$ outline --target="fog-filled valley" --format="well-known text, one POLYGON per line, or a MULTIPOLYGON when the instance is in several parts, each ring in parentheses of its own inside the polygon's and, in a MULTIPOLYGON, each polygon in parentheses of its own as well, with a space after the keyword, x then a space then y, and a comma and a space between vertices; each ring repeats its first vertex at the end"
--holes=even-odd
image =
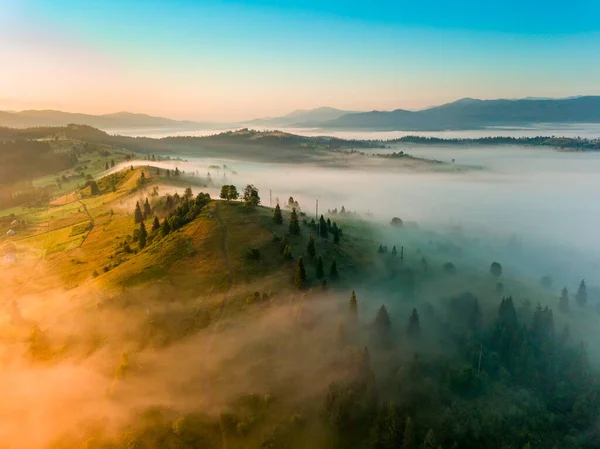
POLYGON ((74 128, 34 130, 45 159, 53 150, 65 166, 28 168, 20 159, 16 184, 2 184, 4 209, 0 212, 3 290, 0 315, 0 436, 9 448, 339 448, 595 448, 599 441, 597 409, 600 404, 600 329, 600 286, 597 233, 600 215, 594 204, 599 185, 600 152, 542 146, 396 142, 305 140, 282 133, 232 133, 210 140, 175 141, 121 140, 85 130, 89 139, 67 134, 74 128))

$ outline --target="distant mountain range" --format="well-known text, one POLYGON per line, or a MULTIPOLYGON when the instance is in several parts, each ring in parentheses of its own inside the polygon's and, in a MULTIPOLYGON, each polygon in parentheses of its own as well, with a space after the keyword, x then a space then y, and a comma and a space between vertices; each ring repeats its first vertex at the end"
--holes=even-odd
POLYGON ((162 128, 185 129, 198 129, 204 127, 211 127, 211 124, 188 121, 181 121, 165 118, 127 112, 121 112, 103 115, 96 115, 66 112, 51 110, 28 110, 20 112, 0 111, 0 126, 19 128, 46 126, 64 126, 70 124, 86 125, 105 130, 116 130, 126 128, 162 128))
POLYGON ((329 107, 319 107, 319 108, 307 110, 297 110, 281 117, 273 117, 251 120, 247 122, 243 122, 244 125, 255 126, 292 127, 301 125, 306 127, 317 126, 324 122, 335 120, 345 115, 355 113, 358 111, 347 111, 329 107))
POLYGON ((468 98, 419 111, 398 110, 390 111, 375 111, 349 114, 321 123, 320 127, 328 129, 363 129, 421 131, 464 129, 476 129, 494 126, 524 126, 537 123, 600 123, 600 96, 583 96, 574 98, 558 99, 479 100, 468 98))
POLYGON ((581 96, 561 99, 534 98, 485 100, 466 98, 450 103, 419 110, 406 110, 358 112, 325 107, 308 110, 298 110, 284 116, 258 119, 231 124, 183 121, 126 112, 102 115, 80 114, 49 110, 33 110, 17 112, 0 111, 0 126, 19 128, 42 126, 63 126, 69 124, 87 125, 107 131, 130 129, 159 128, 177 131, 208 129, 253 127, 286 128, 321 128, 325 130, 340 129, 422 131, 457 130, 504 126, 524 126, 540 123, 600 123, 600 96, 581 96))

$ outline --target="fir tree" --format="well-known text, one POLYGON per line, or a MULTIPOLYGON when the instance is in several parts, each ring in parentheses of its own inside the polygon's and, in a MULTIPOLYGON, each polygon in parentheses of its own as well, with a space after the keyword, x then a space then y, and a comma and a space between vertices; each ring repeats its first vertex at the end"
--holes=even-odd
POLYGON ((420 333, 420 329, 419 316, 417 311, 414 307, 411 315, 409 319, 409 322, 407 332, 408 337, 411 338, 418 337, 420 333))
POLYGON ((171 232, 171 228, 167 217, 165 217, 161 225, 161 233, 163 236, 163 237, 167 235, 171 232))
POLYGON ((354 290, 353 289, 351 296, 349 304, 349 314, 350 318, 349 319, 352 324, 354 324, 358 322, 358 313, 357 300, 356 295, 354 290))
POLYGON ((394 245, 391 252, 392 256, 396 256, 397 254, 397 250, 395 245, 394 245))
POLYGON ((109 168, 108 160, 105 165, 105 170, 108 170, 109 168))
POLYGON ((384 253, 384 249, 382 244, 380 244, 378 249, 378 253, 382 254, 384 253))
POLYGON ((568 291, 566 287, 564 287, 561 293, 561 296, 559 300, 559 310, 564 313, 568 313, 570 309, 569 304, 569 296, 568 291))
POLYGON ((316 254, 315 242, 313 237, 312 234, 309 238, 307 246, 307 253, 310 259, 314 259, 314 258, 316 254))
POLYGON ((143 222, 144 218, 140 207, 139 202, 136 202, 136 206, 134 214, 134 220, 136 224, 143 222))
POLYGON ((292 260, 293 256, 292 255, 291 247, 290 245, 286 245, 284 248, 283 252, 283 256, 285 260, 292 260))
POLYGON ((431 428, 427 433, 423 442, 420 448, 421 449, 438 449, 438 445, 437 445, 433 430, 431 428))
POLYGON ((417 449, 416 443, 416 439, 414 427, 410 415, 406 420, 405 428, 403 436, 402 449, 417 449))
POLYGON ((403 261, 404 259, 404 248, 402 245, 400 255, 400 260, 403 261))
POLYGON ((274 210, 274 213, 273 220, 275 224, 281 224, 283 223, 283 219, 281 209, 279 205, 280 204, 277 204, 274 210))
POLYGON ((378 336, 381 341, 385 342, 389 339, 391 331, 391 321, 385 305, 382 305, 378 311, 375 321, 375 330, 378 336))
POLYGON ((289 229, 289 233, 292 235, 299 235, 300 233, 300 228, 297 214, 295 208, 293 208, 292 211, 290 219, 289 229))
POLYGON ((158 217, 155 216, 153 221, 152 228, 152 233, 154 233, 160 230, 160 223, 158 217))
POLYGON ((306 285, 306 274, 304 265, 302 257, 300 257, 297 264, 295 274, 294 281, 296 288, 300 289, 304 289, 306 285))
POLYGON ((148 200, 148 198, 146 198, 144 205, 143 217, 144 219, 145 220, 151 217, 152 215, 152 210, 148 200))
POLYGON ((193 193, 191 187, 187 187, 185 190, 183 197, 185 200, 189 200, 193 197, 193 193))
POLYGON ((326 222, 328 232, 329 231, 333 230, 332 229, 332 223, 330 219, 328 218, 326 222))
POLYGON ((331 266, 330 271, 330 278, 333 280, 335 280, 339 278, 339 276, 337 268, 336 260, 334 259, 331 266))
POLYGON ((111 168, 114 167, 115 167, 115 162, 113 158, 111 161, 111 168))
POLYGON ((138 184, 142 186, 145 185, 146 181, 146 179, 144 171, 142 171, 140 177, 138 181, 138 184))
POLYGON ((586 287, 585 280, 582 280, 578 288, 578 290, 576 294, 575 299, 578 305, 583 306, 586 304, 587 300, 587 289, 586 287))
POLYGON ((147 236, 147 232, 145 226, 143 222, 141 222, 140 225, 138 236, 138 245, 140 249, 142 249, 146 246, 147 236))
POLYGON ((181 176, 180 175, 180 172, 178 168, 179 167, 176 167, 174 172, 174 176, 177 177, 181 176))
POLYGON ((340 231, 336 223, 333 223, 333 225, 331 229, 331 231, 333 235, 333 240, 334 244, 339 244, 340 240, 340 231))
POLYGON ((327 239, 328 237, 328 230, 326 222, 323 216, 322 214, 319 220, 319 232, 321 237, 327 239))
POLYGON ((323 261, 321 256, 318 257, 316 268, 316 278, 319 279, 323 279, 325 275, 324 272, 323 261))

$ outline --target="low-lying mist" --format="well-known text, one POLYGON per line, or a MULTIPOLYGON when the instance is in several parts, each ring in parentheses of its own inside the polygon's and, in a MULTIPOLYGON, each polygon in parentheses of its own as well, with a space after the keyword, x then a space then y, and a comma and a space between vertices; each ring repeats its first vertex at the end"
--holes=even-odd
POLYGON ((600 154, 520 147, 490 147, 462 148, 453 146, 437 147, 412 145, 400 148, 412 155, 472 166, 482 166, 482 170, 420 173, 364 170, 358 165, 351 168, 324 168, 316 164, 267 164, 233 160, 193 159, 186 162, 158 163, 164 167, 179 167, 187 172, 198 171, 202 177, 210 170, 215 187, 209 192, 216 197, 221 183, 235 183, 240 191, 248 182, 259 187, 262 205, 275 205, 277 198, 283 205, 291 195, 309 216, 315 215, 315 202, 319 199, 319 214, 342 206, 367 218, 387 224, 393 216, 418 223, 422 228, 444 234, 459 227, 467 240, 477 244, 465 246, 464 250, 485 251, 485 259, 496 255, 535 278, 550 274, 565 282, 572 283, 583 278, 596 282, 600 260, 597 255, 600 248, 596 233, 600 226, 600 209, 593 207, 600 184, 600 154), (211 169, 207 166, 224 163, 237 172, 237 176, 211 169))

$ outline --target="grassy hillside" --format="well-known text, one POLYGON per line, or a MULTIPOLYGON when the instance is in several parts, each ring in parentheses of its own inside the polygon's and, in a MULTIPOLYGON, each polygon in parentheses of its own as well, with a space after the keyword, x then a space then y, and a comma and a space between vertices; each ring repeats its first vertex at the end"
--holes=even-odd
POLYGON ((186 198, 184 177, 176 180, 152 166, 121 170, 57 198, 46 207, 17 210, 14 216, 3 215, 0 249, 17 257, 0 272, 7 294, 0 324, 2 349, 17 379, 35 375, 39 382, 25 390, 36 397, 38 415, 24 414, 23 405, 34 406, 14 388, 1 394, 12 398, 0 410, 10 423, 32 425, 42 416, 54 425, 32 436, 10 431, 7 438, 19 448, 229 447, 325 448, 400 447, 407 440, 410 447, 524 447, 595 447, 599 437, 590 428, 599 398, 597 379, 578 340, 598 337, 591 304, 579 306, 572 300, 569 312, 558 308, 558 293, 514 272, 509 262, 490 274, 491 261, 461 234, 436 233, 410 225, 377 224, 348 213, 330 213, 318 227, 310 216, 298 215, 299 235, 291 232, 292 211, 285 209, 278 225, 273 209, 207 198, 195 187, 186 198), (151 213, 142 221, 148 234, 143 246, 135 212, 137 202, 143 212, 147 198, 151 213), (57 418, 56 406, 82 410, 76 417, 57 418), (303 262, 306 277, 298 281, 299 256, 303 262), (326 287, 316 272, 321 257, 326 287), (53 384, 52 395, 37 385, 53 384), (14 227, 17 235, 6 236, 7 228, 14 227), (314 238, 314 258, 307 247, 314 238), (570 325, 570 337, 564 335, 564 325, 570 325), (155 216, 161 229, 152 231, 155 216), (337 277, 330 271, 335 260, 337 277))

